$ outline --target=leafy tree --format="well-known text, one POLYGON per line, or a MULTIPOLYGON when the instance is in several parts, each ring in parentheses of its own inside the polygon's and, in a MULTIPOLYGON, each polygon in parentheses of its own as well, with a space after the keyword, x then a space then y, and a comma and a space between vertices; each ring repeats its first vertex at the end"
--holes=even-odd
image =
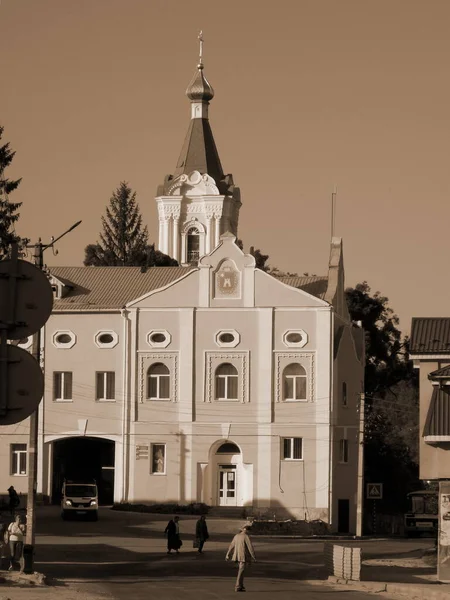
POLYGON ((122 182, 110 199, 110 204, 106 209, 106 216, 102 216, 102 226, 103 230, 100 234, 100 241, 95 244, 89 244, 85 249, 84 265, 89 266, 139 266, 143 267, 160 266, 174 266, 178 265, 177 261, 156 250, 154 244, 148 245, 148 228, 142 226, 142 218, 136 200, 136 193, 132 191, 126 182, 122 182))
POLYGON ((413 374, 412 366, 409 360, 408 348, 409 344, 408 338, 402 339, 402 334, 398 327, 399 323, 398 317, 388 305, 388 298, 377 292, 371 296, 371 289, 366 281, 345 290, 349 310, 352 320, 361 322, 365 332, 366 352, 365 387, 366 395, 370 396, 377 394, 382 396, 398 382, 410 379, 413 374))
MULTIPOLYGON (((14 231, 14 225, 18 220, 20 215, 17 211, 21 207, 22 203, 14 203, 9 201, 9 196, 19 185, 22 179, 14 180, 8 179, 5 174, 5 170, 11 163, 16 153, 11 150, 9 142, 0 146, 0 259, 8 254, 11 243, 26 241, 21 239, 14 231)), ((0 126, 0 141, 4 131, 4 127, 0 126)))
POLYGON ((365 281, 352 288, 347 288, 346 294, 350 315, 353 321, 360 321, 365 331, 365 348, 366 352, 365 383, 366 402, 364 448, 364 471, 366 482, 384 482, 384 498, 379 503, 379 510, 386 512, 403 512, 406 508, 406 493, 420 487, 418 478, 419 406, 419 394, 417 377, 409 360, 409 339, 403 336, 399 328, 399 319, 388 304, 388 298, 377 292, 372 295, 370 286, 365 281))

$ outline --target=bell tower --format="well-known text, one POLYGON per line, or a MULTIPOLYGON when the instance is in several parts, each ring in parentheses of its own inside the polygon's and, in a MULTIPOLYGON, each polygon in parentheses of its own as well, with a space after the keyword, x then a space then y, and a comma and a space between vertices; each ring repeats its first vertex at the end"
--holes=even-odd
POLYGON ((208 111, 210 102, 214 96, 214 91, 204 74, 203 55, 203 35, 200 31, 200 56, 196 71, 186 91, 191 104, 191 118, 189 126, 174 173, 166 176, 163 184, 158 187, 156 199, 159 219, 159 240, 158 249, 176 259, 180 265, 196 264, 201 257, 213 251, 219 244, 221 235, 228 231, 237 237, 239 210, 241 206, 240 191, 234 184, 232 175, 224 174, 210 125, 208 111))

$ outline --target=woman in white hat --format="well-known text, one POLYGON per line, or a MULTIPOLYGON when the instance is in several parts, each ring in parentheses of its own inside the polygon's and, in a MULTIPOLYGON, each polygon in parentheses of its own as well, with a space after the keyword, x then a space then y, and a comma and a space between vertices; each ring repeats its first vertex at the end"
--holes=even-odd
POLYGON ((256 561, 254 550, 250 539, 247 532, 251 527, 251 523, 245 523, 240 529, 239 533, 235 535, 229 547, 226 555, 226 559, 238 563, 239 567, 235 588, 235 591, 240 592, 246 591, 244 585, 244 574, 246 565, 256 561))

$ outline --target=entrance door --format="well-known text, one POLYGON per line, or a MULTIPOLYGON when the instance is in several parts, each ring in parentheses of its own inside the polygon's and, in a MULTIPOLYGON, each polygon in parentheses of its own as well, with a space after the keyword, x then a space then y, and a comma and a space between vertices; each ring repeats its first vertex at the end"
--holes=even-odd
POLYGON ((236 465, 219 465, 219 506, 237 506, 237 478, 236 465))
POLYGON ((350 510, 349 503, 349 499, 338 499, 338 533, 349 533, 350 510))

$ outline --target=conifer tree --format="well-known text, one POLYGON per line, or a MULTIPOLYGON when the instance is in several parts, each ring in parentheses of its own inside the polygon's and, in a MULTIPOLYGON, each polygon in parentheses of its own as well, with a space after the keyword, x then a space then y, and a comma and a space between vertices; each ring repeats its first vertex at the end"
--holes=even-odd
POLYGON ((95 244, 88 245, 85 249, 84 265, 89 266, 177 266, 177 262, 164 254, 154 250, 154 245, 148 245, 148 232, 147 227, 142 225, 142 219, 136 199, 136 192, 133 192, 126 182, 122 182, 110 199, 110 203, 106 210, 106 216, 102 216, 102 231, 100 235, 100 241, 95 244))
MULTIPOLYGON (((9 200, 9 195, 19 186, 21 179, 15 180, 11 180, 6 177, 5 170, 11 163, 14 157, 15 152, 11 150, 9 142, 0 146, 0 259, 5 257, 8 253, 12 242, 20 242, 21 238, 17 236, 14 230, 14 224, 18 221, 19 217, 18 209, 21 207, 22 203, 14 203, 9 200)), ((0 141, 5 127, 0 126, 0 141)))

